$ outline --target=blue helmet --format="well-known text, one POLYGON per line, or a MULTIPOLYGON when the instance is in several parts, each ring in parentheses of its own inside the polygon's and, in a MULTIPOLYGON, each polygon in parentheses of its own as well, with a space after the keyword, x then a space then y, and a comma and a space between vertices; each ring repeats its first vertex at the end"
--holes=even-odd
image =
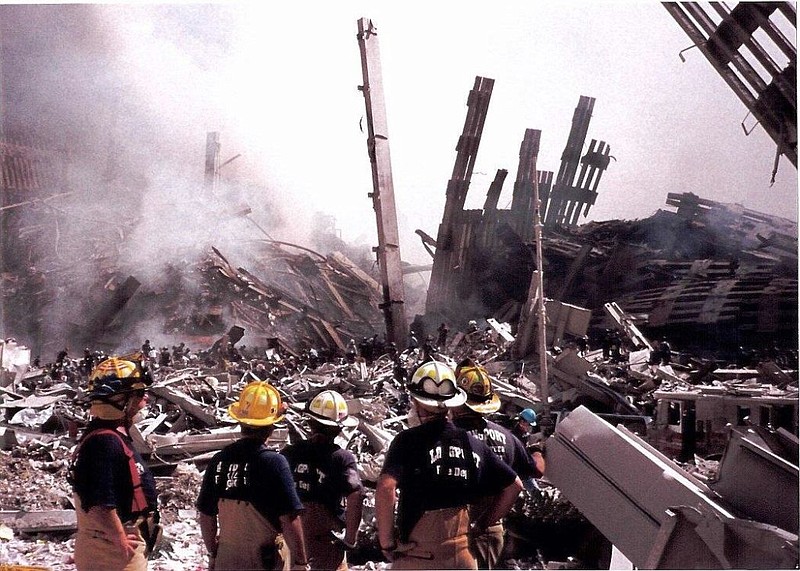
POLYGON ((525 408, 519 413, 519 417, 527 422, 532 425, 536 424, 537 416, 534 410, 529 408, 525 408))

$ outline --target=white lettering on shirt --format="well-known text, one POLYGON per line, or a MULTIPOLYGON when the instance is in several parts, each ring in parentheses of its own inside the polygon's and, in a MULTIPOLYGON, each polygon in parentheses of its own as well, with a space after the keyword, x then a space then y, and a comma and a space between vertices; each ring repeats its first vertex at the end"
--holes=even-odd
POLYGON ((227 475, 226 486, 226 490, 236 487, 240 468, 239 464, 231 464, 228 471, 227 475))
POLYGON ((464 458, 464 452, 463 448, 454 446, 448 446, 448 456, 451 458, 464 458))

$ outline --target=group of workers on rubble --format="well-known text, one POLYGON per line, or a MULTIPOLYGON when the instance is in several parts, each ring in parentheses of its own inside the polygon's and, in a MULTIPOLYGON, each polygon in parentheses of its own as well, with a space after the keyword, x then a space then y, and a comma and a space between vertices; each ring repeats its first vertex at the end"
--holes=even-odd
MULTIPOLYGON (((487 369, 467 358, 454 369, 442 361, 430 360, 417 367, 406 386, 410 398, 409 427, 391 441, 376 485, 375 502, 377 537, 383 557, 396 569, 496 569, 504 546, 503 520, 525 486, 530 489, 545 470, 541 449, 530 451, 523 442, 537 418, 531 408, 521 412, 513 432, 486 418, 501 407, 487 369)), ((356 427, 360 420, 350 415, 347 402, 338 392, 325 388, 306 402, 290 405, 307 419, 311 435, 276 452, 266 443, 289 409, 277 388, 265 380, 249 382, 228 409, 229 416, 240 424, 241 437, 214 455, 206 468, 196 504, 202 538, 209 557, 208 568, 216 571, 252 569, 347 569, 347 552, 357 546, 364 494, 354 455, 334 442, 343 429, 356 427)), ((77 570, 147 570, 147 558, 161 537, 154 477, 133 445, 129 431, 146 406, 146 388, 153 382, 147 363, 112 357, 96 365, 89 376, 88 397, 91 419, 73 453, 68 476, 73 487, 78 526, 74 558, 77 570)))

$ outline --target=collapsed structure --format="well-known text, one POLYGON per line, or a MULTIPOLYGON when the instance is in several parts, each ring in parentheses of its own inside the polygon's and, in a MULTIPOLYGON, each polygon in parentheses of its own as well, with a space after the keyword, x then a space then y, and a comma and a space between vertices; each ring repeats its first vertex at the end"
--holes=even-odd
POLYGON ((592 140, 587 154, 581 155, 595 99, 582 96, 575 110, 572 127, 558 175, 553 183, 553 172, 536 170, 541 131, 527 128, 520 149, 519 162, 511 206, 508 210, 497 209, 498 201, 508 171, 499 169, 490 187, 482 210, 463 210, 494 83, 492 79, 477 77, 467 100, 468 111, 463 130, 456 147, 457 155, 451 179, 448 183, 443 217, 435 241, 418 229, 426 244, 436 247, 426 305, 426 316, 431 324, 439 320, 454 321, 457 315, 485 314, 516 323, 521 305, 527 293, 534 265, 529 246, 534 236, 534 215, 539 208, 546 227, 575 226, 580 215, 586 216, 597 195, 597 189, 604 170, 608 167, 610 147, 604 142, 592 140))
MULTIPOLYGON (((487 366, 503 402, 500 418, 506 422, 523 407, 552 413, 556 433, 545 440, 549 467, 538 494, 523 497, 510 518, 510 560, 522 567, 545 567, 575 556, 585 568, 607 564, 611 543, 636 567, 796 567, 798 563, 798 511, 780 498, 797 498, 797 224, 688 193, 668 193, 665 209, 645 220, 578 223, 595 201, 601 176, 610 163, 610 146, 594 139, 583 152, 595 99, 581 95, 558 173, 537 170, 540 131, 525 129, 510 210, 496 208, 507 170, 499 169, 481 210, 463 209, 494 81, 478 76, 467 100, 468 111, 436 239, 418 230, 434 260, 424 313, 412 325, 421 347, 391 347, 385 326, 399 342, 406 324, 397 322, 407 296, 392 286, 402 273, 392 224, 386 126, 370 124, 369 148, 376 188, 372 198, 380 225, 380 276, 366 263, 337 250, 325 253, 268 238, 253 245, 255 262, 244 264, 215 246, 198 260, 176 261, 168 279, 154 286, 119 264, 115 249, 126 237, 126 228, 119 228, 119 241, 99 241, 80 254, 98 268, 77 321, 54 343, 123 351, 135 345, 125 333, 146 316, 159 315, 160 333, 200 348, 179 361, 160 364, 148 418, 136 425, 136 446, 159 472, 168 542, 153 564, 159 569, 177 568, 198 562, 202 556, 192 503, 204 462, 238 435, 224 409, 252 375, 269 378, 290 402, 302 402, 324 386, 343 392, 360 426, 343 432, 340 443, 355 452, 363 481, 374 486, 388 442, 408 424, 404 374, 431 355, 454 362, 468 355, 487 366), (525 318, 535 301, 546 307, 545 331, 525 318), (605 537, 602 555, 581 553, 597 529, 605 537), (452 334, 437 344, 427 338, 439 323, 449 323, 452 334), (537 334, 545 337, 544 366, 532 359, 537 334), (537 261, 547 276, 545 288, 531 287, 537 261), (532 248, 537 213, 544 227, 537 255, 532 248), (552 526, 573 532, 556 550, 552 526), (673 345, 666 357, 652 358, 662 337, 673 345)), ((2 146, 4 231, 4 323, 15 323, 37 351, 32 352, 11 339, 2 344, 0 459, 19 479, 4 483, 0 530, 0 561, 65 566, 75 519, 63 476, 71 446, 87 416, 75 403, 84 388, 78 357, 63 355, 60 368, 31 358, 47 349, 43 308, 55 300, 53 283, 76 279, 60 258, 37 253, 31 235, 39 230, 58 237, 58 227, 33 228, 12 213, 55 201, 66 193, 58 167, 61 156, 10 142, 2 146)), ((377 561, 373 516, 368 498, 358 562, 377 561)), ((218 134, 208 134, 205 184, 217 184, 220 165, 218 134)), ((276 447, 307 434, 301 418, 290 414, 271 442, 276 447)), ((377 96, 374 62, 364 55, 366 95, 377 96)), ((375 40, 371 22, 359 21, 359 40, 375 40)), ((783 132, 781 150, 792 143, 783 132)))

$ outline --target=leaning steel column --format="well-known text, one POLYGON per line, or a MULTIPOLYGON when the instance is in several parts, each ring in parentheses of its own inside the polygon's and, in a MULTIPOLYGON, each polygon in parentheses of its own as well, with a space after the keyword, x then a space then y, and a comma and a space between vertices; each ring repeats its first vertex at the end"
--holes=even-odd
POLYGON ((550 194, 550 199, 544 218, 545 227, 550 228, 566 223, 565 216, 570 201, 573 184, 581 159, 581 154, 586 137, 593 109, 595 98, 584 96, 580 96, 578 104, 574 112, 571 129, 566 146, 562 154, 560 168, 550 194))
POLYGON ((447 184, 445 205, 442 220, 438 230, 434 260, 426 302, 426 314, 446 313, 453 310, 451 306, 456 305, 458 279, 462 273, 459 261, 463 256, 463 250, 466 246, 464 232, 457 232, 464 229, 464 206, 472 175, 493 88, 494 79, 476 76, 473 88, 469 93, 467 101, 468 110, 463 129, 456 147, 457 154, 451 177, 447 184))
POLYGON ((379 46, 376 29, 370 19, 361 17, 358 21, 358 41, 360 49, 364 84, 361 88, 365 99, 368 130, 368 151, 372 168, 373 190, 370 194, 376 215, 379 245, 376 249, 381 275, 383 294, 382 308, 385 316, 387 342, 394 342, 400 350, 407 345, 407 327, 404 309, 404 289, 399 246, 399 237, 394 196, 387 123, 383 90, 379 46))

